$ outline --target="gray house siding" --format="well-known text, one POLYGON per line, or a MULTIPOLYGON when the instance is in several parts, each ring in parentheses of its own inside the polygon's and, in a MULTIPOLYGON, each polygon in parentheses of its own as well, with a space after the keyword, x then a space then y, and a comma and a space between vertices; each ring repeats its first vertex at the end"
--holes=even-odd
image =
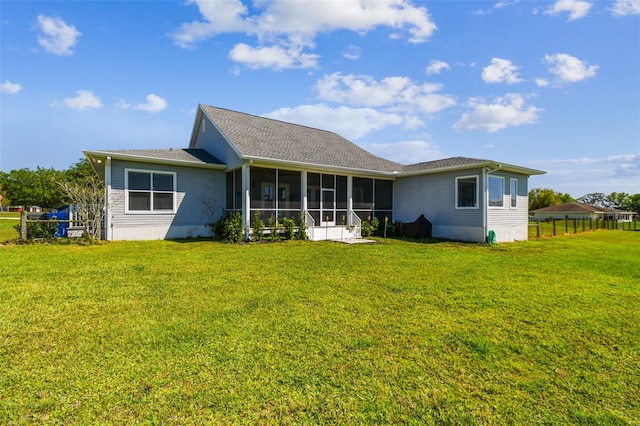
POLYGON ((399 177, 394 184, 394 220, 399 220, 403 222, 411 222, 415 220, 422 214, 433 224, 433 236, 437 237, 468 241, 484 241, 483 218, 482 211, 484 186, 482 180, 482 168, 459 171, 404 177, 399 177), (456 209, 455 201, 456 187, 456 178, 461 176, 478 176, 478 208, 468 209, 456 209))
POLYGON ((232 170, 242 165, 242 160, 238 154, 230 144, 226 140, 215 125, 211 121, 204 113, 201 118, 197 123, 195 142, 192 148, 198 148, 203 149, 226 165, 228 170, 232 170), (204 128, 203 126, 204 119, 204 128))
POLYGON ((111 190, 109 196, 109 207, 112 240, 138 240, 184 238, 203 236, 210 236, 211 232, 207 224, 211 222, 213 212, 218 216, 224 207, 225 197, 225 171, 198 168, 164 165, 114 160, 111 166, 111 190), (172 172, 176 174, 176 213, 125 213, 125 169, 131 169, 160 172, 172 172))
POLYGON ((501 242, 505 241, 526 240, 528 237, 528 199, 527 176, 512 173, 496 172, 492 176, 499 176, 504 178, 504 190, 503 194, 504 206, 500 208, 493 207, 489 207, 487 213, 487 226, 489 230, 493 230, 496 235, 496 241, 501 242), (517 184, 516 203, 516 207, 511 207, 511 179, 516 179, 517 184))

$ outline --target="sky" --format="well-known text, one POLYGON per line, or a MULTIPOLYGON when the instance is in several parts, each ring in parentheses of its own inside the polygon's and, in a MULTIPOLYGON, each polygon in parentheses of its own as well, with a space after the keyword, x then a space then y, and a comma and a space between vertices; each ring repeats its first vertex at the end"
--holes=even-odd
POLYGON ((197 105, 201 103, 333 131, 375 154, 405 164, 459 156, 493 160, 547 171, 530 179, 529 188, 548 188, 577 197, 594 192, 640 193, 640 0, 595 1, 579 0, 539 1, 282 0, 92 1, 0 1, 0 171, 24 168, 51 167, 64 170, 82 158, 82 150, 188 148, 197 105))

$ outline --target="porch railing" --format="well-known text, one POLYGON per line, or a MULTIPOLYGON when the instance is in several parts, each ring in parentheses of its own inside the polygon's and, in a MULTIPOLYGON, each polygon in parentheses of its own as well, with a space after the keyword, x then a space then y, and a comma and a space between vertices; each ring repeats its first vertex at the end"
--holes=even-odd
POLYGON ((305 210, 304 213, 304 218, 308 236, 309 239, 312 240, 314 239, 314 235, 315 221, 314 219, 309 212, 305 210))
POLYGON ((356 238, 361 238, 361 227, 362 221, 357 214, 353 211, 349 211, 349 218, 348 225, 353 228, 354 234, 356 238))

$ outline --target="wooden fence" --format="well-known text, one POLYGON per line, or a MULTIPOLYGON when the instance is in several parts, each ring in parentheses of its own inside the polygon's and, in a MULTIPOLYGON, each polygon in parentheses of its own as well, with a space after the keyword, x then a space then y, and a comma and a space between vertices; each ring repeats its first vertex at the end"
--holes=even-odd
MULTIPOLYGON (((27 211, 23 209, 20 216, 20 240, 27 240, 29 236, 28 233, 28 228, 27 224, 32 223, 45 223, 57 226, 61 223, 66 223, 68 224, 66 237, 71 238, 78 238, 83 236, 86 231, 85 227, 82 222, 76 219, 63 220, 55 219, 29 219, 27 211)), ((48 238, 55 238, 55 232, 48 238)))
POLYGON ((571 219, 565 216, 565 219, 555 219, 551 218, 547 220, 537 220, 529 222, 529 238, 538 238, 546 236, 553 236, 569 234, 575 234, 588 231, 599 230, 627 230, 636 231, 640 230, 640 224, 636 221, 622 221, 599 219, 571 219))

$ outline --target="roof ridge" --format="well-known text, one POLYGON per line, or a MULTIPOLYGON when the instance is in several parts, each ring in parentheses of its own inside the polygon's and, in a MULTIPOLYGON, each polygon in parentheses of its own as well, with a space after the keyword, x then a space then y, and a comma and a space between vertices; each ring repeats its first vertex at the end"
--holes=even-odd
POLYGON ((234 110, 227 108, 218 107, 206 104, 200 104, 207 107, 221 110, 233 113, 239 114, 256 118, 266 120, 277 122, 288 125, 296 126, 323 132, 334 134, 343 138, 345 138, 337 133, 332 131, 311 126, 303 124, 295 123, 278 119, 271 118, 245 112, 239 111, 234 110))

